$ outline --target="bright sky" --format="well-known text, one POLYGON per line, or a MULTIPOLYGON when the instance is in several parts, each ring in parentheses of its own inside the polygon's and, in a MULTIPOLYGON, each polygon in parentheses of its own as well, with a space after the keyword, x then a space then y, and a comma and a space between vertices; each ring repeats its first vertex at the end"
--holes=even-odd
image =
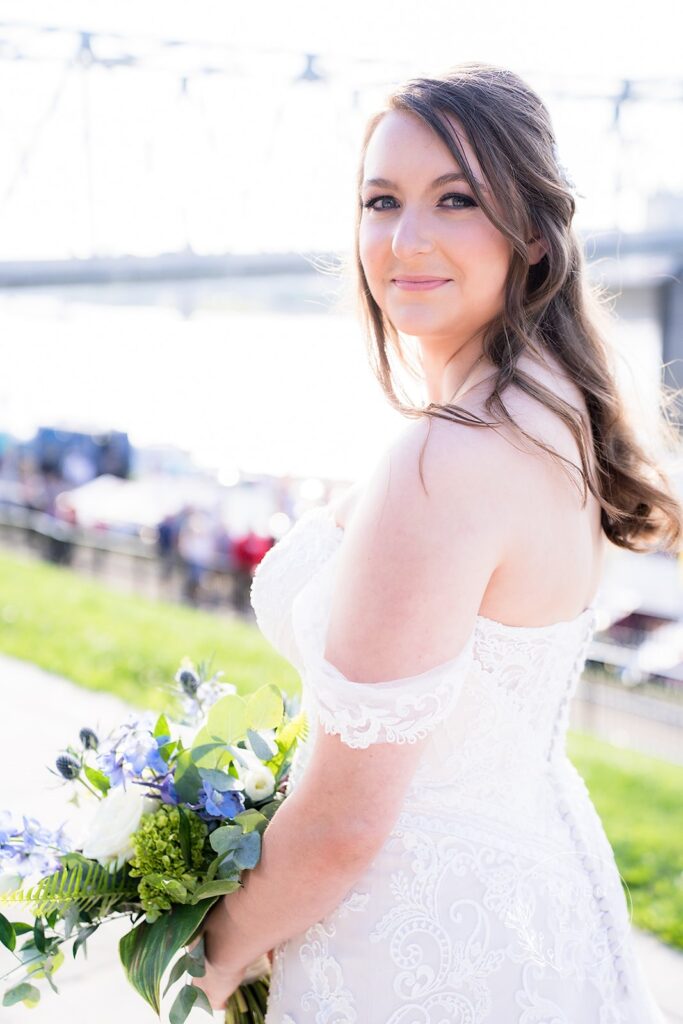
POLYGON ((683 192, 683 104, 665 101, 625 104, 620 139, 613 130, 613 106, 603 97, 617 92, 622 78, 657 78, 669 95, 680 70, 681 4, 672 0, 654 0, 645 8, 594 0, 562 4, 479 2, 380 0, 349 0, 332 6, 316 0, 267 0, 239 5, 222 0, 63 0, 0 0, 0 36, 9 40, 0 57, 16 49, 41 60, 0 60, 0 132, 5 158, 0 165, 0 259, 150 253, 191 247, 200 252, 346 248, 349 243, 356 155, 363 123, 394 82, 421 73, 435 73, 460 60, 479 59, 511 67, 537 89, 551 110, 561 158, 576 183, 580 198, 576 224, 597 230, 615 225, 633 231, 645 225, 648 197, 658 189, 683 192), (144 55, 139 66, 64 70, 63 63, 76 49, 76 38, 55 31, 37 36, 31 25, 122 34, 124 40, 95 43, 99 56, 144 55), (316 53, 324 82, 294 82, 305 67, 305 53, 316 53), (154 45, 155 38, 197 43, 171 51, 154 45), (184 92, 182 73, 210 66, 221 74, 191 74, 184 92))
POLYGON ((212 0, 63 0, 1 0, 1 19, 106 31, 151 33, 191 40, 213 40, 238 45, 296 49, 375 58, 400 59, 428 68, 465 59, 483 59, 504 64, 522 73, 561 73, 571 76, 681 77, 680 38, 683 16, 679 0, 650 0, 647 5, 625 5, 622 0, 574 0, 570 3, 518 0, 513 4, 490 0, 459 4, 451 0, 347 0, 333 5, 314 0, 262 0, 251 4, 212 0))

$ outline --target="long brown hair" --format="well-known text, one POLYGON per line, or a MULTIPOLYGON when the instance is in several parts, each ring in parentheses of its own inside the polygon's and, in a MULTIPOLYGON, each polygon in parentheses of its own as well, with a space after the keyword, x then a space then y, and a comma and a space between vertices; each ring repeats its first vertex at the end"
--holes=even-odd
MULTIPOLYGON (((361 315, 365 323, 370 364, 391 405, 407 418, 436 417, 475 426, 496 427, 495 414, 549 454, 581 472, 584 506, 588 490, 600 501, 603 531, 614 544, 635 551, 678 551, 683 533, 683 509, 655 452, 648 451, 640 441, 616 380, 615 368, 603 328, 607 308, 602 292, 587 281, 582 247, 572 223, 576 205, 570 181, 559 162, 550 115, 538 95, 515 73, 491 64, 466 61, 439 78, 413 78, 390 95, 384 108, 371 117, 365 132, 358 175, 358 208, 355 239, 355 266, 361 315), (514 248, 506 280, 504 310, 483 327, 483 353, 497 369, 484 408, 495 420, 491 422, 456 404, 414 405, 400 383, 400 367, 416 379, 419 375, 396 330, 371 295, 360 258, 359 229, 363 206, 359 198, 366 148, 379 120, 390 110, 412 112, 441 139, 453 155, 486 215, 514 248), (572 432, 580 454, 581 469, 515 423, 501 396, 511 383, 558 414, 572 432), (517 367, 517 359, 524 350, 542 359, 544 349, 550 351, 585 397, 591 431, 578 410, 517 367), (506 197, 500 216, 479 189, 448 118, 456 118, 462 126, 494 195, 506 197), (527 241, 530 237, 543 238, 547 252, 537 264, 529 265, 527 241), (595 470, 587 455, 593 445, 595 470)), ((657 419, 659 444, 678 452, 679 432, 668 411, 679 395, 662 384, 657 419)))

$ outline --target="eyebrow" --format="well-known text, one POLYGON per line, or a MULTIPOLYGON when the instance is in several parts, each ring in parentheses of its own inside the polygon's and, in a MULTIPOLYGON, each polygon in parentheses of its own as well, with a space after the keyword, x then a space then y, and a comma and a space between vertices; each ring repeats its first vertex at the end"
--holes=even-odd
MULTIPOLYGON (((467 181, 466 176, 461 172, 452 172, 443 175, 435 179, 431 184, 430 188, 437 188, 454 181, 467 181)), ((363 183, 363 187, 375 186, 385 188, 398 188, 397 184, 385 178, 378 177, 365 180, 363 183)), ((475 178, 475 180, 480 189, 485 192, 489 191, 484 184, 475 178)))

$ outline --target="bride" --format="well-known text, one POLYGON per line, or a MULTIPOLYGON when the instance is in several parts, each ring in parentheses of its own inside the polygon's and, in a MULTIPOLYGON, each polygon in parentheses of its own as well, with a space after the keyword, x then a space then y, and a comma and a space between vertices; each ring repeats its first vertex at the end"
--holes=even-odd
POLYGON ((662 468, 640 444, 616 384, 613 356, 600 331, 601 308, 587 285, 581 246, 572 224, 576 203, 558 156, 548 112, 539 98, 515 73, 491 65, 466 62, 440 78, 411 80, 396 91, 368 125, 360 160, 356 246, 359 291, 372 367, 390 403, 410 421, 368 475, 335 505, 311 510, 266 554, 253 579, 252 601, 262 633, 299 671, 310 730, 293 766, 287 799, 265 833, 262 859, 240 890, 221 899, 206 921, 207 975, 195 980, 218 1009, 261 955, 274 953, 267 1024, 541 1024, 650 1024, 662 1021, 632 948, 629 916, 613 854, 585 786, 565 753, 568 704, 586 659, 607 542, 635 551, 679 549, 682 513, 662 468), (429 401, 416 407, 401 386, 401 375, 417 380, 429 401))

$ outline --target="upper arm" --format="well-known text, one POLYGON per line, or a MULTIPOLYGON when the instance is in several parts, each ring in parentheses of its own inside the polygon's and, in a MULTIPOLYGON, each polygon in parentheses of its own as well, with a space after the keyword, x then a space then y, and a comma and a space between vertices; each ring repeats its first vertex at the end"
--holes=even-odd
POLYGON ((470 440, 475 431, 436 422, 425 450, 423 466, 426 495, 418 473, 418 459, 427 432, 421 420, 402 433, 378 464, 356 506, 340 548, 325 649, 317 664, 320 677, 307 680, 305 686, 320 687, 323 704, 330 686, 332 713, 322 718, 326 728, 317 730, 310 761, 297 789, 298 799, 307 804, 319 827, 338 845, 347 835, 353 848, 373 849, 390 830, 424 747, 424 736, 438 719, 436 697, 450 687, 457 697, 459 658, 473 631, 476 615, 489 579, 502 558, 503 538, 492 496, 495 469, 480 439, 470 440), (335 726, 334 709, 354 721, 363 718, 363 706, 393 724, 344 741, 347 730, 335 726), (398 723, 391 703, 398 693, 403 714, 414 714, 424 728, 411 730, 411 723, 398 723), (374 687, 378 681, 392 687, 374 687))

